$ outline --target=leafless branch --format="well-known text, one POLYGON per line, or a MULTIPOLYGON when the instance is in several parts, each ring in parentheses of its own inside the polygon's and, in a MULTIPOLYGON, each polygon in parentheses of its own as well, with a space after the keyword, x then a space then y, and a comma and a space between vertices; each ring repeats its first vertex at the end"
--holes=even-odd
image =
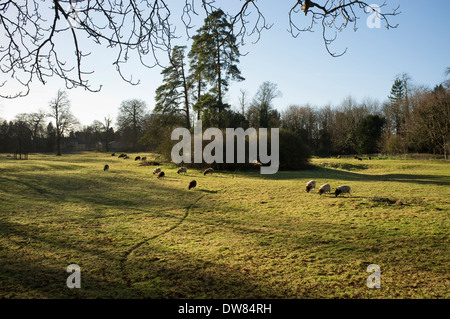
POLYGON ((378 7, 370 5, 363 1, 353 0, 326 0, 324 6, 309 0, 298 0, 296 4, 290 9, 289 16, 289 31, 293 37, 297 37, 301 32, 312 32, 316 24, 320 21, 322 28, 322 35, 326 49, 331 56, 336 57, 346 54, 347 48, 342 53, 338 53, 331 52, 329 46, 336 40, 338 33, 346 29, 349 25, 353 25, 353 30, 357 31, 357 21, 361 16, 373 13, 380 22, 384 22, 386 29, 397 28, 397 25, 392 25, 388 20, 393 16, 400 14, 398 7, 387 13, 385 13, 383 8, 387 7, 386 1, 378 7), (297 16, 301 10, 306 17, 309 14, 311 20, 307 27, 302 28, 298 26, 297 16), (330 36, 330 30, 333 34, 330 36))

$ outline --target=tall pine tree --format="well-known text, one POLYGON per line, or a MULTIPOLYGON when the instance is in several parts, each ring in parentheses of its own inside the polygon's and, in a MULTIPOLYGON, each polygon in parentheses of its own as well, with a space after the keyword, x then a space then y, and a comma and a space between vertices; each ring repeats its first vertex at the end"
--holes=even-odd
POLYGON ((401 78, 396 78, 393 85, 389 96, 390 104, 391 117, 392 125, 397 135, 401 135, 405 122, 404 110, 405 98, 405 90, 404 83, 401 78))
MULTIPOLYGON (((210 14, 205 20, 204 24, 193 38, 193 43, 190 55, 192 73, 195 77, 197 81, 197 88, 200 92, 202 88, 202 78, 211 85, 210 93, 214 95, 216 100, 215 107, 217 110, 219 120, 220 118, 220 113, 226 106, 223 102, 223 95, 228 89, 231 80, 241 81, 244 80, 238 67, 239 59, 240 55, 236 39, 232 31, 232 26, 226 15, 220 8, 210 14)), ((200 101, 200 93, 196 98, 200 101)))

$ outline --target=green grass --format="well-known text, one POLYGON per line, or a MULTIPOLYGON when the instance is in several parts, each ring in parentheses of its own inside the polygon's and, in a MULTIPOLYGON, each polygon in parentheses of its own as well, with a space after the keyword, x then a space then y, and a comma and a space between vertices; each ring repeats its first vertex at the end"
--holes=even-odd
POLYGON ((312 163, 318 168, 311 170, 262 175, 257 172, 218 172, 211 176, 203 176, 199 170, 188 170, 188 176, 177 175, 174 165, 162 165, 167 177, 160 181, 152 174, 153 166, 139 166, 132 155, 130 161, 100 153, 85 153, 60 156, 32 154, 29 160, 19 161, 0 155, 0 298, 449 298, 449 253, 450 164, 444 161, 387 159, 358 161, 351 159, 313 158, 312 163), (317 188, 310 193, 304 191, 305 183, 314 178, 318 186, 329 182, 333 189, 344 183, 352 187, 352 196, 318 195, 317 188), (68 289, 66 267, 73 262, 81 267, 81 289, 68 289), (369 289, 366 285, 368 264, 378 264, 381 268, 381 289, 369 289), (188 191, 187 186, 193 178, 199 183, 195 190, 188 191), (373 200, 374 196, 388 198, 397 204, 373 200), (111 171, 103 172, 103 165, 109 163, 111 171))

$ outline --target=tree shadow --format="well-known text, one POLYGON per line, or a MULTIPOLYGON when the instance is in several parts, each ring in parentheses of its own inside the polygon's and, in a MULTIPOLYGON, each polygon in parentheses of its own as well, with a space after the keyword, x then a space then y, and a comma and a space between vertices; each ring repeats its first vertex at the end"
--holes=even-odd
POLYGON ((377 181, 400 182, 406 183, 429 184, 448 186, 450 185, 450 176, 442 175, 403 174, 380 174, 374 175, 327 168, 317 168, 313 170, 301 171, 280 171, 275 174, 270 175, 252 174, 250 176, 268 180, 289 180, 300 179, 304 180, 317 179, 323 179, 353 181, 377 181))

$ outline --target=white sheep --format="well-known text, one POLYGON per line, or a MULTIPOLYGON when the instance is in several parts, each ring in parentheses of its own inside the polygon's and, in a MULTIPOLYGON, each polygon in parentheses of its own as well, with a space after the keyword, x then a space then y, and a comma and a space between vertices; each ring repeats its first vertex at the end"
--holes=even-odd
POLYGON ((316 184, 317 183, 313 180, 312 180, 306 183, 306 191, 309 193, 312 188, 315 188, 316 184))
POLYGON ((153 172, 153 174, 159 174, 157 173, 161 172, 161 168, 159 167, 157 168, 155 168, 153 172))
POLYGON ((343 194, 348 193, 350 195, 352 194, 350 193, 351 189, 350 186, 344 185, 341 186, 338 186, 335 191, 335 194, 336 198, 339 194, 343 194))
POLYGON ((319 195, 322 195, 324 193, 330 193, 331 191, 331 186, 328 184, 324 184, 319 187, 319 195))

